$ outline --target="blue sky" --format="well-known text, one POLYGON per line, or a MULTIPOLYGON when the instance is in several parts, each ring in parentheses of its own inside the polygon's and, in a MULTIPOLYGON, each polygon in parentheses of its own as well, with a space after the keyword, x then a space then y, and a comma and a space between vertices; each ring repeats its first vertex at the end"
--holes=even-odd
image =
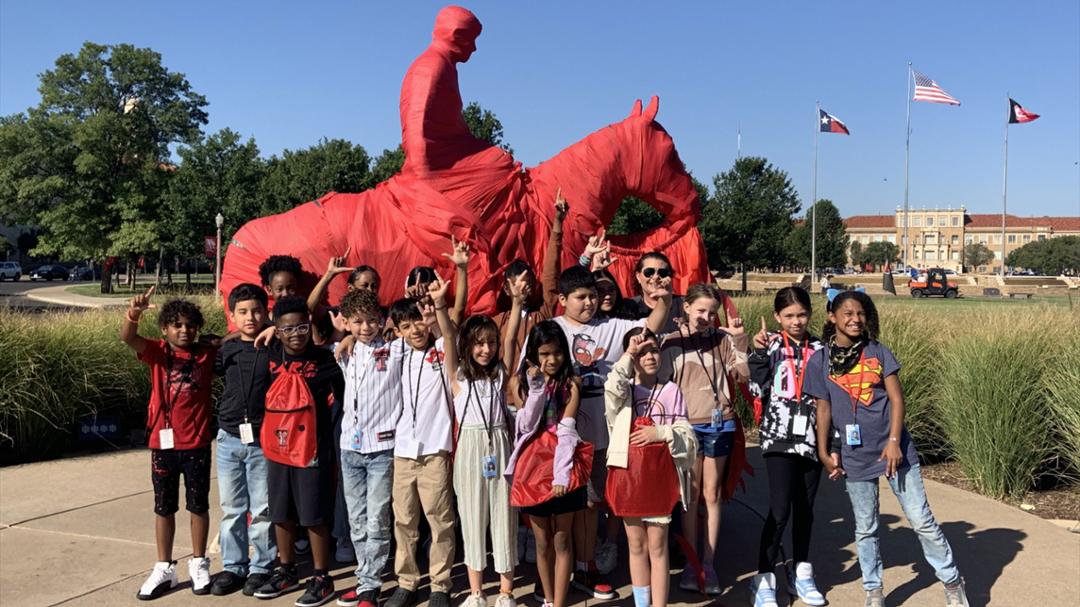
MULTIPOLYGON (((788 172, 805 202, 810 196, 815 101, 850 126, 853 136, 822 135, 818 195, 833 199, 844 214, 891 213, 903 198, 905 78, 908 61, 964 103, 959 108, 923 103, 912 104, 911 204, 916 208, 965 204, 970 212, 1000 212, 1006 91, 1042 119, 1010 128, 1009 210, 1026 215, 1078 215, 1080 206, 1080 2, 1061 0, 1054 2, 712 2, 663 4, 654 2, 467 2, 485 26, 476 55, 459 69, 462 96, 496 112, 519 159, 532 166, 594 130, 624 117, 636 97, 661 96, 659 120, 672 135, 687 167, 702 181, 730 167, 736 155, 736 132, 741 124, 743 155, 761 155, 788 172)), ((156 49, 169 69, 182 72, 210 102, 208 133, 227 126, 255 139, 265 155, 310 145, 323 137, 340 137, 361 144, 373 155, 400 143, 397 97, 405 68, 428 43, 434 16, 442 2, 96 2, 5 0, 0 6, 0 115, 17 112, 37 103, 37 74, 50 68, 59 54, 77 51, 84 40, 108 44, 125 42, 156 49)))

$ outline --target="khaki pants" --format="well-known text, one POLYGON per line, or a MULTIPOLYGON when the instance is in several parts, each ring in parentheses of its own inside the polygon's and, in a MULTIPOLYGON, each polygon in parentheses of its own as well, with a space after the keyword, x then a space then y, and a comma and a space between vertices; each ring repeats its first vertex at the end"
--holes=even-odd
POLYGON ((429 553, 429 574, 431 591, 451 592, 451 569, 455 553, 454 512, 452 503, 451 466, 449 454, 441 452, 433 455, 424 455, 416 460, 394 457, 393 493, 392 502, 395 519, 394 534, 396 543, 395 572, 399 586, 411 591, 417 590, 420 574, 416 559, 420 515, 425 516, 431 529, 432 541, 429 553))

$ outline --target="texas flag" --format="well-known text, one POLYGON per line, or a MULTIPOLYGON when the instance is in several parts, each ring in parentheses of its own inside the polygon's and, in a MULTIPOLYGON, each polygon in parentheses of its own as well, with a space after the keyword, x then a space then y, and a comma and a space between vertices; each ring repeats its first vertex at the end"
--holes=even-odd
POLYGON ((1017 102, 1010 98, 1010 110, 1009 123, 1024 123, 1033 121, 1039 118, 1040 115, 1027 111, 1017 102))
POLYGON ((820 132, 827 133, 839 133, 841 134, 850 135, 850 131, 842 121, 824 111, 819 109, 819 126, 820 132))

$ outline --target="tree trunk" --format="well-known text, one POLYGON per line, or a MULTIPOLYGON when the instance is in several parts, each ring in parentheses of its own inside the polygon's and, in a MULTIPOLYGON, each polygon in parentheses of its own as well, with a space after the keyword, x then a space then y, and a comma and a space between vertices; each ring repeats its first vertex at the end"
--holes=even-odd
POLYGON ((190 288, 192 284, 191 265, 190 259, 185 266, 186 282, 186 287, 190 288))
POLYGON ((164 252, 163 248, 159 248, 159 255, 155 270, 155 286, 160 287, 161 285, 161 278, 162 270, 164 263, 164 252))
POLYGON ((101 275, 100 290, 102 294, 109 294, 113 293, 112 282, 112 266, 106 261, 103 265, 101 275))
POLYGON ((745 263, 740 263, 741 275, 741 290, 743 294, 747 294, 747 269, 745 263))

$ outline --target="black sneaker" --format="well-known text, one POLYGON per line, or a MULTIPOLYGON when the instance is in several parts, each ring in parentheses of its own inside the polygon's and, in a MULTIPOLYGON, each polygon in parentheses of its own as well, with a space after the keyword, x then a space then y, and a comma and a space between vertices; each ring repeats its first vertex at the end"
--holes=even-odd
POLYGON ((284 565, 276 568, 268 580, 253 593, 255 597, 261 599, 273 599, 285 593, 295 590, 300 586, 295 565, 284 565))
POLYGON ((416 597, 414 592, 401 587, 398 587, 385 604, 384 607, 413 607, 416 603, 416 597))
POLYGON ((333 580, 329 575, 321 575, 317 576, 312 576, 307 583, 304 594, 294 602, 295 607, 318 607, 328 602, 333 599, 335 592, 333 580))
POLYGON ((446 592, 434 591, 429 594, 428 607, 450 607, 450 595, 446 592))
POLYGON ((573 575, 571 585, 598 600, 610 600, 614 599, 618 596, 613 587, 602 578, 597 571, 584 571, 578 570, 573 575))
POLYGON ((246 579, 228 570, 218 574, 215 578, 211 587, 211 593, 215 596, 223 596, 231 594, 239 590, 246 585, 246 579))
POLYGON ((262 573, 251 573, 248 577, 243 587, 243 594, 247 596, 253 596, 258 589, 270 580, 270 574, 262 573))
POLYGON ((336 604, 340 607, 378 607, 378 592, 374 590, 361 590, 359 586, 346 592, 337 599, 336 604))

